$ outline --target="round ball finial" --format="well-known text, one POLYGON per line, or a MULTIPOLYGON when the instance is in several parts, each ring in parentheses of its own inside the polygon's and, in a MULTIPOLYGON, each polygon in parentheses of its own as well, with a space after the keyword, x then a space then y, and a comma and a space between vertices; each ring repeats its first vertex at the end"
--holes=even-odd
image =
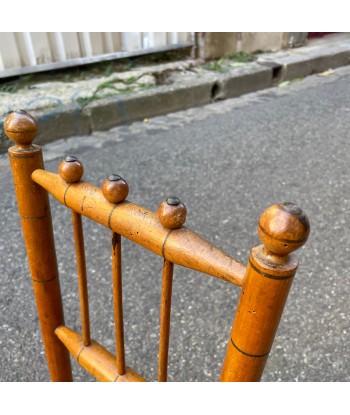
POLYGON ((75 183, 80 181, 84 173, 84 168, 81 162, 74 156, 68 156, 63 160, 61 162, 58 168, 58 172, 61 178, 68 183, 75 183))
POLYGON ((114 204, 116 203, 120 203, 124 201, 128 195, 129 191, 129 187, 126 181, 120 176, 116 174, 112 174, 103 182, 102 187, 102 191, 104 196, 109 202, 114 204))
POLYGON ((29 114, 23 110, 16 110, 6 117, 4 124, 4 129, 7 136, 15 142, 18 147, 25 149, 31 146, 32 142, 36 136, 38 127, 35 119, 29 114))
POLYGON ((174 196, 167 197, 167 199, 160 203, 158 210, 158 218, 162 225, 166 228, 174 229, 181 227, 185 223, 186 219, 187 210, 185 205, 180 201, 180 199, 174 196))
POLYGON ((258 232, 265 249, 270 253, 280 256, 285 256, 304 245, 310 233, 310 226, 308 218, 299 206, 289 202, 273 205, 267 208, 260 217, 258 228, 258 232))

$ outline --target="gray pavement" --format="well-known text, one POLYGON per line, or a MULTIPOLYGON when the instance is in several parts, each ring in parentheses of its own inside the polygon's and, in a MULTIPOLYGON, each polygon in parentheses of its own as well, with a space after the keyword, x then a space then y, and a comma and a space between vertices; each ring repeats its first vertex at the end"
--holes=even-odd
MULTIPOLYGON (((246 264, 250 248, 258 242, 257 219, 268 205, 283 201, 298 203, 310 217, 311 233, 308 242, 298 253, 300 264, 262 381, 306 382, 317 381, 344 382, 350 380, 349 318, 350 268, 348 175, 350 158, 348 138, 350 107, 350 67, 343 67, 326 77, 312 76, 284 87, 277 87, 200 107, 118 127, 110 131, 56 142, 44 146, 47 170, 55 171, 63 155, 74 153, 84 163, 86 180, 98 185, 113 171, 128 180, 130 188, 129 199, 154 211, 165 196, 176 193, 188 207, 187 225, 246 264)), ((1 156, 0 243, 0 369, 0 381, 49 381, 46 367, 14 195, 7 159, 1 156)), ((212 381, 218 378, 240 289, 211 277, 176 267, 174 279, 169 375, 170 381, 212 381)), ((125 240, 123 251, 125 325, 127 364, 150 380, 156 380, 160 285, 162 260, 125 240)), ((109 254, 109 232, 98 225, 84 221, 86 240, 93 337, 110 350, 114 350, 109 254)), ((72 237, 69 212, 52 199, 52 207, 60 273, 67 325, 79 331, 79 317, 72 237)), ((90 376, 74 365, 75 380, 90 381, 90 376)))

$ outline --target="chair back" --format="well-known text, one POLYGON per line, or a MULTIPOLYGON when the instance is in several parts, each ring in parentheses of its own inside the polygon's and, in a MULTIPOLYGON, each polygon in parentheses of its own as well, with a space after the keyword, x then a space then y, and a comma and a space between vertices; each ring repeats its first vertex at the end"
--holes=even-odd
POLYGON ((7 116, 4 125, 6 133, 17 144, 9 149, 9 153, 19 211, 49 370, 52 381, 71 381, 72 377, 69 352, 79 364, 100 381, 146 381, 143 377, 127 366, 125 361, 122 286, 122 236, 163 258, 158 361, 158 381, 167 381, 167 375, 173 274, 175 265, 180 265, 209 275, 240 287, 241 293, 228 342, 220 379, 222 381, 259 381, 263 372, 298 264, 293 252, 306 242, 310 230, 308 218, 296 204, 282 203, 270 206, 261 215, 257 229, 263 244, 252 248, 247 266, 234 259, 185 226, 186 216, 186 207, 178 197, 170 196, 161 202, 156 213, 127 200, 129 189, 127 182, 117 174, 110 174, 100 188, 83 180, 84 166, 75 156, 68 156, 58 165, 58 174, 45 171, 41 147, 32 144, 37 132, 37 122, 24 110, 18 110, 7 116), (111 239, 111 259, 116 346, 115 356, 91 338, 87 278, 82 220, 82 215, 110 229, 111 239), (81 320, 81 334, 65 326, 48 193, 71 211, 76 256, 81 320))

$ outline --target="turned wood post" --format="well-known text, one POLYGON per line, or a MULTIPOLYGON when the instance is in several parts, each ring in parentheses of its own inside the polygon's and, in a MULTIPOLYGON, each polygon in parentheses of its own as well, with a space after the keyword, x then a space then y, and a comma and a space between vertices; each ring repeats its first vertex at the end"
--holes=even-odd
POLYGON ((260 218, 258 228, 259 235, 263 244, 254 247, 251 251, 246 273, 225 357, 220 380, 225 381, 260 381, 278 326, 293 278, 297 270, 298 262, 295 256, 291 252, 302 246, 307 240, 310 229, 308 218, 298 206, 291 203, 284 203, 278 205, 274 205, 265 210, 260 218))
POLYGON ((64 319, 53 234, 49 201, 47 191, 32 181, 31 176, 33 171, 37 169, 44 169, 42 151, 40 147, 32 144, 37 132, 37 125, 35 120, 22 109, 9 114, 4 123, 4 128, 8 137, 17 144, 8 150, 12 171, 18 206, 27 253, 37 307, 49 370, 52 381, 71 381, 72 379, 69 354, 65 347, 57 337, 54 332, 56 328, 64 323, 64 319))
MULTIPOLYGON (((88 291, 84 240, 82 218, 80 214, 73 210, 71 211, 75 250, 76 255, 77 275, 80 307, 81 318, 82 334, 84 346, 89 346, 91 341, 90 336, 90 321, 89 314, 88 291)), ((84 168, 81 162, 74 156, 67 156, 61 162, 58 167, 58 172, 61 179, 69 186, 75 183, 79 183, 84 173, 84 168)))
MULTIPOLYGON (((164 259, 162 275, 162 285, 160 307, 160 328, 159 345, 158 368, 158 382, 167 382, 168 358, 170 335, 171 307, 174 263, 166 259, 163 252, 164 259)), ((169 229, 170 233, 172 230, 180 228, 185 223, 187 211, 186 207, 176 196, 170 196, 159 205, 157 213, 159 221, 165 229, 169 229)))
MULTIPOLYGON (((117 370, 119 375, 124 375, 126 371, 125 358, 124 332, 123 311, 122 280, 122 265, 121 236, 118 232, 111 231, 112 259, 112 271, 113 293, 114 317, 115 323, 116 345, 116 356, 117 370)), ((106 200, 114 205, 113 210, 117 203, 118 204, 124 202, 129 192, 129 187, 127 183, 123 178, 116 174, 112 174, 102 183, 102 192, 106 200)))

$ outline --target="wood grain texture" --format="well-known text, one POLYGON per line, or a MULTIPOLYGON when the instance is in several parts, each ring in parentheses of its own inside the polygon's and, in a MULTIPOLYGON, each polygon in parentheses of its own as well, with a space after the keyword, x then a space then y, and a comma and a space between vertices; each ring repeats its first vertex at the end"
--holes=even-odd
POLYGON ((34 291, 50 376, 53 381, 71 381, 72 379, 69 355, 64 347, 58 340, 54 333, 55 328, 59 325, 64 324, 64 319, 54 242, 49 201, 47 192, 31 180, 31 174, 35 169, 44 168, 42 153, 40 147, 30 145, 27 149, 22 146, 10 147, 9 153, 19 211, 28 258, 29 265, 34 291))
POLYGON ((158 382, 166 382, 167 380, 168 357, 170 333, 171 306, 172 294, 172 285, 174 264, 165 259, 164 261, 162 275, 162 286, 160 308, 160 328, 159 347, 158 370, 158 382))
POLYGON ((285 256, 289 253, 294 251, 305 244, 310 232, 310 225, 307 217, 300 207, 291 203, 287 202, 271 206, 264 211, 259 220, 258 231, 260 237, 267 251, 278 256, 285 256))
POLYGON ((222 370, 221 381, 258 381, 262 375, 279 323, 288 294, 298 263, 293 258, 289 264, 288 269, 281 269, 277 271, 272 267, 265 266, 255 258, 263 248, 261 245, 252 249, 246 275, 229 341, 226 355, 222 370))
POLYGON ((119 375, 124 375, 125 371, 125 359, 124 336, 123 310, 122 287, 122 268, 121 245, 121 237, 119 234, 112 231, 111 233, 112 249, 112 272, 113 294, 114 315, 116 339, 116 346, 117 368, 119 375))
POLYGON ((102 382, 147 382, 144 378, 128 367, 127 366, 124 375, 118 375, 116 360, 115 356, 108 351, 95 341, 93 339, 89 347, 84 346, 82 336, 74 331, 65 326, 60 326, 55 331, 56 335, 69 351, 74 359, 93 376, 98 380, 102 382))
POLYGON ((186 207, 178 198, 174 197, 169 197, 169 198, 161 202, 158 208, 157 214, 158 218, 161 223, 165 228, 174 229, 181 227, 185 223, 186 219, 187 211, 186 207))
POLYGON ((79 182, 81 179, 84 173, 84 168, 81 162, 74 156, 69 156, 62 160, 58 167, 58 172, 60 176, 64 181, 68 183, 72 183, 79 182))
POLYGON ((202 237, 184 226, 178 229, 170 229, 164 228, 158 219, 156 213, 127 201, 114 205, 107 202, 99 188, 86 182, 66 184, 58 175, 40 170, 36 170, 32 175, 33 180, 48 191, 59 201, 79 213, 109 228, 125 237, 174 263, 208 274, 236 285, 242 286, 246 267, 208 242, 202 237))
POLYGON ((164 258, 160 318, 160 333, 158 371, 158 382, 167 381, 167 376, 173 271, 175 263, 213 276, 242 287, 241 293, 229 340, 220 378, 221 381, 259 381, 267 361, 298 264, 293 252, 305 243, 310 233, 309 220, 300 207, 288 202, 271 206, 264 211, 259 220, 258 230, 262 243, 251 250, 248 266, 244 266, 183 225, 186 219, 186 208, 178 198, 172 196, 160 204, 157 214, 142 207, 125 200, 128 193, 128 184, 117 175, 112 175, 103 183, 102 190, 86 182, 80 182, 84 170, 82 165, 76 158, 71 156, 62 161, 59 167, 59 175, 45 172, 41 149, 31 143, 38 129, 35 120, 24 111, 16 111, 5 119, 5 133, 17 143, 9 152, 19 210, 48 364, 52 381, 68 381, 72 379, 68 350, 80 365, 100 381, 145 381, 141 376, 125 365, 121 264, 121 235, 164 258), (111 229, 112 241, 112 271, 117 358, 90 338, 87 280, 81 214, 111 229), (64 326, 64 320, 52 226, 50 208, 47 191, 71 209, 76 250, 82 322, 82 335, 64 326))
POLYGON ((4 128, 6 135, 16 143, 17 151, 21 149, 28 149, 32 146, 32 142, 36 136, 38 128, 36 120, 29 114, 23 110, 18 110, 13 112, 7 116, 4 122, 4 128))
POLYGON ((89 313, 88 290, 88 285, 86 267, 85 252, 82 221, 81 215, 73 211, 72 212, 72 220, 76 258, 78 285, 82 330, 83 342, 86 347, 90 344, 90 324, 89 313))
POLYGON ((288 204, 287 210, 281 205, 274 205, 266 209, 261 216, 259 223, 259 231, 263 244, 254 247, 251 251, 247 271, 234 320, 221 374, 220 381, 259 381, 261 377, 274 340, 291 285, 299 263, 291 252, 301 246, 306 241, 310 231, 308 219, 301 209, 295 205, 288 204), (261 222, 263 223, 265 231, 260 233, 261 222), (295 244, 285 241, 299 241, 295 244))
POLYGON ((111 203, 119 203, 124 201, 128 195, 129 191, 129 187, 126 181, 118 175, 112 174, 103 182, 102 187, 102 192, 107 201, 111 203))

